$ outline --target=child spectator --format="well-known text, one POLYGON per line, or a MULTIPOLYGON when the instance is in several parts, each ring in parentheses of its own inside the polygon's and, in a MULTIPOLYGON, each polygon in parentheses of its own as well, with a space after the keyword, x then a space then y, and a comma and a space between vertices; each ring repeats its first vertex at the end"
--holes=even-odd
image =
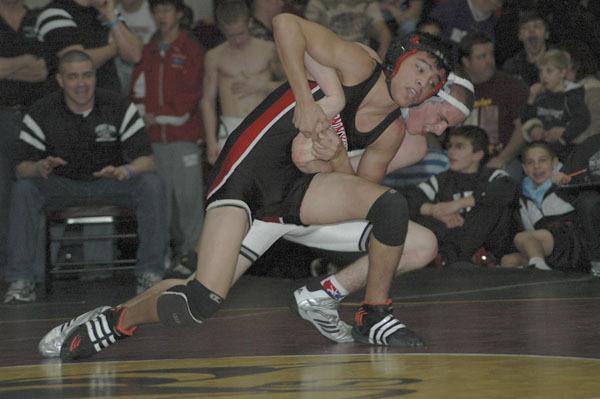
POLYGON ((533 141, 542 140, 550 144, 557 155, 561 159, 566 159, 572 150, 573 146, 572 140, 582 133, 590 123, 590 113, 585 103, 584 90, 582 86, 566 80, 565 78, 570 66, 570 59, 568 53, 557 49, 547 50, 540 60, 538 66, 540 82, 531 86, 527 105, 523 114, 523 133, 526 141, 533 141))
POLYGON ((567 271, 580 270, 589 270, 589 250, 585 234, 577 219, 574 203, 575 197, 570 191, 557 189, 557 184, 569 180, 567 176, 557 171, 560 165, 556 154, 547 142, 537 141, 527 145, 521 156, 523 168, 526 176, 523 180, 519 214, 525 231, 519 232, 513 239, 518 252, 504 256, 500 264, 505 267, 531 266, 543 270, 557 269, 567 271))
POLYGON ((185 255, 194 251, 202 226, 203 194, 201 153, 197 142, 200 138, 201 124, 199 118, 198 107, 202 92, 203 54, 201 47, 186 31, 180 28, 180 21, 183 16, 184 5, 182 0, 150 0, 150 6, 158 28, 157 34, 153 38, 144 48, 142 60, 134 69, 132 80, 132 98, 141 109, 153 149, 158 171, 164 182, 167 195, 167 222, 174 237, 181 238, 175 244, 174 270, 184 275, 190 274, 195 267, 195 262, 185 262, 185 255), (173 220, 172 215, 177 215, 177 220, 173 220))
POLYGON ((571 40, 561 44, 562 49, 569 53, 571 62, 570 68, 565 79, 581 84, 583 86, 585 94, 585 102, 591 115, 591 122, 584 132, 572 140, 577 145, 582 144, 591 137, 600 134, 600 81, 598 73, 598 66, 594 62, 594 57, 589 46, 583 43, 571 40))
POLYGON ((517 186, 503 170, 483 167, 487 157, 488 139, 486 132, 478 127, 469 125, 452 129, 449 133, 447 149, 450 162, 450 170, 439 174, 411 189, 406 193, 412 220, 432 230, 438 239, 439 245, 438 263, 445 264, 460 261, 480 263, 473 258, 480 248, 490 251, 499 259, 510 248, 510 237, 513 231, 512 215, 515 208, 518 191, 517 186))

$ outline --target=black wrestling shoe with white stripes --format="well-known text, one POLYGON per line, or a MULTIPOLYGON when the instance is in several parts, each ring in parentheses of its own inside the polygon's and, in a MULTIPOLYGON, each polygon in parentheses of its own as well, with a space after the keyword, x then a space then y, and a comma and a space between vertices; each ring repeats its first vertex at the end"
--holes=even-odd
POLYGON ((135 326, 127 330, 120 328, 126 308, 121 307, 119 308, 110 308, 100 313, 93 318, 80 325, 65 339, 61 347, 60 356, 62 361, 75 360, 90 357, 122 339, 132 335, 136 328, 135 326))
POLYGON ((388 300, 385 304, 377 305, 362 304, 356 313, 352 331, 352 335, 355 341, 368 344, 375 345, 402 347, 420 347, 424 346, 424 342, 413 332, 393 316, 391 300, 388 300))
POLYGON ((65 340, 71 333, 75 329, 86 322, 94 318, 99 314, 111 308, 107 306, 101 306, 78 316, 60 325, 55 327, 46 334, 40 341, 38 345, 39 353, 43 356, 49 358, 59 357, 60 355, 61 348, 65 340))

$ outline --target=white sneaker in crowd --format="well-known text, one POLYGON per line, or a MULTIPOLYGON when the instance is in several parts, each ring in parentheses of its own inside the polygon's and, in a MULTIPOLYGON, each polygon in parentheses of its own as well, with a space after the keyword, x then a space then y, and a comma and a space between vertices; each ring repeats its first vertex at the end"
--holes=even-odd
POLYGON ((136 292, 138 295, 142 293, 154 285, 162 280, 161 276, 155 273, 151 272, 146 272, 136 278, 137 281, 136 292))
POLYGON ((35 282, 27 280, 20 279, 11 283, 5 295, 4 303, 8 304, 29 303, 36 301, 35 282))

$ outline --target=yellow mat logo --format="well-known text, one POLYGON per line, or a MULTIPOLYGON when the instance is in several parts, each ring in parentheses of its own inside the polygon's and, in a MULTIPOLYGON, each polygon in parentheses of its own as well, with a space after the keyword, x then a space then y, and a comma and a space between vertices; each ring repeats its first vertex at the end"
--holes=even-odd
POLYGON ((411 354, 375 353, 369 355, 288 356, 205 359, 157 360, 145 361, 78 363, 48 363, 42 365, 0 368, 0 397, 4 399, 105 397, 118 398, 298 398, 394 398, 398 397, 419 398, 481 398, 486 397, 505 398, 600 398, 600 360, 592 359, 517 356, 411 354))

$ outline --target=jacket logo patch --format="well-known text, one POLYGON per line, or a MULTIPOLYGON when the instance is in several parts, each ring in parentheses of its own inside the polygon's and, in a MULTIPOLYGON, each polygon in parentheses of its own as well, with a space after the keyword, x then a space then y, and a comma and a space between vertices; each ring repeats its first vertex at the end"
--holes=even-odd
POLYGON ((95 142, 113 142, 117 140, 117 130, 115 126, 107 124, 101 124, 95 127, 95 137, 96 135, 95 142))

